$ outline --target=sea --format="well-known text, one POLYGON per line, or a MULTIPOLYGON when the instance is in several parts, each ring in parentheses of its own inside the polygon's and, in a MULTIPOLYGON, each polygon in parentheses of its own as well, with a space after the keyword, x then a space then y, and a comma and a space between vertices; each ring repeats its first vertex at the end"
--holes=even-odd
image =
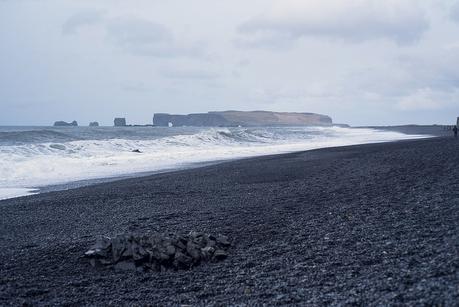
POLYGON ((118 179, 199 166, 204 164, 257 156, 286 153, 321 148, 359 144, 384 142, 425 137, 373 129, 333 127, 236 127, 229 128, 167 127, 4 127, 0 127, 0 199, 4 199, 24 196, 45 191, 64 189, 118 179))

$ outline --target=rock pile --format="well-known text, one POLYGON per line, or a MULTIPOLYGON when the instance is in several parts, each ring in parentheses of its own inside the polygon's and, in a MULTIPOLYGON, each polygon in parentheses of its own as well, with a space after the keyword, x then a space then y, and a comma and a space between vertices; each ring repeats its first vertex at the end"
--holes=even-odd
POLYGON ((216 236, 195 232, 191 232, 186 235, 180 235, 176 234, 164 235, 157 233, 143 236, 127 235, 120 235, 112 238, 106 237, 99 238, 95 244, 84 255, 89 259, 92 266, 111 266, 117 269, 128 270, 147 270, 164 271, 168 269, 188 269, 203 262, 215 262, 223 260, 227 257, 227 251, 230 246, 230 243, 227 237, 222 235, 216 236))

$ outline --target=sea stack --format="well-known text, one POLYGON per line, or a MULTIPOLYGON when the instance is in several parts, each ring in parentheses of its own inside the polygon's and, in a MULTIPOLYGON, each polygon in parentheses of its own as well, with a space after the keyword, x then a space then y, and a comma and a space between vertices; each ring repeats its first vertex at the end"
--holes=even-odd
POLYGON ((126 119, 124 118, 115 118, 114 121, 114 126, 117 127, 122 127, 126 126, 126 119))
POLYGON ((99 123, 97 122, 90 122, 89 125, 91 127, 98 127, 99 125, 99 123))
POLYGON ((54 126, 78 126, 77 120, 76 122, 75 120, 70 123, 63 121, 56 121, 54 124, 54 126))

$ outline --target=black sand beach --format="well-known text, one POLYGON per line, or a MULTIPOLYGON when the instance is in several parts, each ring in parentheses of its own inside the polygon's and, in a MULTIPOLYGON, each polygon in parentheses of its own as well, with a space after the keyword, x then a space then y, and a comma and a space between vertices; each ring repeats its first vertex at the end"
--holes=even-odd
POLYGON ((456 306, 459 299, 459 141, 452 138, 431 139, 324 149, 298 153, 241 160, 200 168, 107 183, 70 190, 48 193, 0 202, 0 305, 20 305, 26 303, 34 305, 254 305, 264 304, 321 305, 421 305, 456 306), (142 273, 90 267, 87 260, 81 257, 98 235, 112 235, 129 232, 187 232, 192 230, 227 235, 232 242, 228 259, 219 263, 204 264, 189 271, 175 271, 142 273))

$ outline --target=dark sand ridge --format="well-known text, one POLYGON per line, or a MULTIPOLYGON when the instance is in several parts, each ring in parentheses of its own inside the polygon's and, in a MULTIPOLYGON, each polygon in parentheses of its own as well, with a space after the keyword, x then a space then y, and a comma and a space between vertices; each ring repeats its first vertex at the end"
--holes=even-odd
POLYGON ((207 167, 96 185, 72 190, 48 193, 0 202, 0 305, 31 303, 35 305, 64 304, 151 304, 155 305, 178 304, 274 304, 398 304, 425 305, 440 304, 454 306, 459 300, 459 141, 449 138, 432 139, 324 149, 298 153, 240 160, 207 167), (145 233, 149 231, 170 232, 191 230, 227 235, 233 242, 228 259, 219 263, 201 265, 190 271, 169 271, 161 273, 140 273, 91 268, 81 256, 100 234, 111 235, 130 231, 145 233))

